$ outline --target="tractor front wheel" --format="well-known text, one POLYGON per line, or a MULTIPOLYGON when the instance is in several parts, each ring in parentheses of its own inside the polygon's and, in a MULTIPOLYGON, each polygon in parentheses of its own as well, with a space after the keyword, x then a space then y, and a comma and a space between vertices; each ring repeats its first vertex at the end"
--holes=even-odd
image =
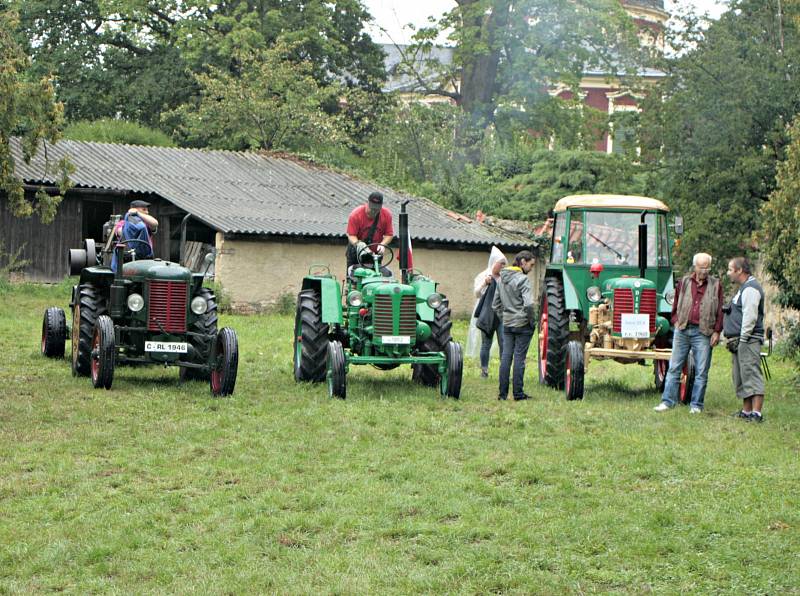
POLYGON ((113 321, 108 315, 102 315, 97 318, 94 328, 91 350, 91 378, 94 388, 104 388, 108 390, 112 387, 115 363, 115 348, 114 325, 113 321))
POLYGON ((41 354, 50 358, 63 358, 65 353, 66 331, 66 320, 64 311, 60 308, 56 307, 50 307, 45 310, 42 327, 41 346, 41 354))
POLYGON ((560 389, 564 386, 566 349, 568 338, 568 315, 565 308, 563 282, 558 277, 547 277, 545 281, 540 308, 538 346, 539 383, 560 389))
POLYGON ((574 340, 567 343, 566 354, 566 360, 564 386, 566 399, 570 401, 583 399, 584 393, 584 353, 583 348, 580 342, 574 340))
POLYGON ((679 400, 681 404, 688 405, 691 401, 696 372, 694 364, 694 353, 690 350, 688 354, 681 373, 679 391, 679 400))
POLYGON ((323 382, 326 378, 326 352, 328 344, 329 325, 322 322, 320 295, 314 289, 307 289, 300 292, 298 296, 294 330, 294 375, 297 382, 323 382))
POLYGON ((105 297, 101 295, 99 288, 89 283, 84 283, 77 287, 72 314, 72 372, 74 376, 88 376, 91 372, 93 335, 96 322, 100 316, 106 314, 106 302, 105 297))
MULTIPOLYGON (((447 300, 444 300, 440 306, 434 310, 434 319, 428 322, 431 329, 431 335, 420 347, 420 352, 442 352, 451 340, 451 330, 452 326, 451 317, 451 311, 447 300)), ((417 364, 412 364, 412 380, 428 387, 436 387, 440 382, 440 376, 437 365, 417 364)))
POLYGON ((449 341, 446 345, 444 350, 446 359, 447 370, 445 374, 441 375, 440 384, 440 392, 443 397, 451 397, 459 400, 462 381, 463 367, 463 357, 460 343, 449 341))
MULTIPOLYGON (((198 317, 189 330, 197 334, 194 348, 199 354, 199 358, 194 361, 198 363, 205 363, 209 360, 217 333, 218 315, 218 308, 215 296, 211 289, 203 287, 198 291, 197 296, 206 299, 206 310, 204 314, 198 317)), ((182 382, 194 380, 209 381, 209 374, 201 369, 181 367, 179 373, 179 377, 182 382)))
POLYGON ((238 337, 233 329, 226 327, 219 331, 217 337, 215 361, 210 376, 210 386, 213 396, 225 396, 230 395, 234 392, 238 369, 238 337))
POLYGON ((332 341, 328 343, 327 350, 326 367, 327 369, 326 374, 328 386, 328 395, 332 398, 346 399, 346 361, 344 351, 342 345, 339 341, 332 341))
POLYGON ((654 372, 655 390, 662 394, 665 386, 666 377, 669 367, 669 360, 654 360, 654 372))

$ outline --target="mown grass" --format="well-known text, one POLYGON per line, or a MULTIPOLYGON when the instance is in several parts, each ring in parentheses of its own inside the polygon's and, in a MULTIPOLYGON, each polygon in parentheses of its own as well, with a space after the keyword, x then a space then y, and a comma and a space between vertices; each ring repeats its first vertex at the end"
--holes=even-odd
MULTIPOLYGON (((25 286, 0 295, 0 586, 2 592, 345 593, 467 592, 472 593, 657 592, 798 593, 800 582, 800 488, 798 466, 800 409, 791 367, 773 360, 763 425, 743 423, 728 417, 739 405, 731 393, 728 353, 716 349, 704 416, 690 417, 685 407, 657 416, 650 367, 592 363, 585 401, 572 403, 534 383, 535 368, 529 365, 527 387, 536 399, 520 403, 496 401, 496 378, 480 380, 475 362, 468 361, 462 400, 448 401, 411 383, 408 368, 385 373, 357 367, 349 377, 348 401, 329 401, 324 386, 296 385, 291 376, 290 316, 222 317, 239 332, 241 352, 239 380, 233 398, 212 399, 205 383, 179 384, 173 369, 119 369, 111 392, 93 390, 88 379, 71 377, 67 361, 46 361, 37 353, 43 307, 68 302, 66 286, 43 288, 25 286)), ((455 333, 463 338, 467 328, 460 322, 455 333)))

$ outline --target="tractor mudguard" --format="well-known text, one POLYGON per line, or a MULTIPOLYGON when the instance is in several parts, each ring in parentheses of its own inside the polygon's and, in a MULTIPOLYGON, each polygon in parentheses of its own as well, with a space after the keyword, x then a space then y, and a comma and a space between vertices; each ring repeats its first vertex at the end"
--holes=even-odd
POLYGON ((568 275, 564 275, 563 280, 565 305, 565 309, 570 310, 582 310, 582 308, 577 292, 573 283, 568 275))
POLYGON ((306 276, 303 280, 302 289, 314 289, 320 294, 322 309, 322 322, 330 324, 342 324, 343 322, 340 284, 335 278, 329 277, 306 276))
POLYGON ((434 309, 429 306, 426 301, 431 294, 436 293, 436 283, 430 279, 424 278, 419 278, 412 281, 410 285, 415 288, 415 292, 417 297, 417 312, 421 321, 433 321, 435 317, 434 309))
POLYGON ((114 279, 114 274, 110 269, 102 267, 88 267, 81 270, 80 283, 91 283, 97 286, 104 286, 111 285, 114 279))

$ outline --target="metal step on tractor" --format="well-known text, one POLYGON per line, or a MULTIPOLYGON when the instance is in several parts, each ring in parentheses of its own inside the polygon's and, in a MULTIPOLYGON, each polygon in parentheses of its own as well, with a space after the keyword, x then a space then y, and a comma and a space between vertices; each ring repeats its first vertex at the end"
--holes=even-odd
MULTIPOLYGON (((83 248, 69 250, 70 275, 80 275, 78 285, 73 286, 70 304, 71 325, 67 324, 64 310, 55 306, 46 309, 42 326, 41 353, 50 358, 63 358, 67 339, 71 339, 71 361, 73 376, 90 376, 94 388, 111 389, 116 367, 122 365, 158 365, 179 367, 181 380, 208 380, 213 396, 223 396, 233 394, 238 370, 238 340, 235 331, 229 327, 218 329, 217 301, 212 290, 204 285, 205 276, 214 258, 213 252, 206 255, 206 270, 200 274, 176 263, 154 258, 136 260, 132 244, 141 240, 119 240, 113 230, 120 216, 114 216, 104 226, 104 243, 100 252, 92 239, 85 240, 83 248), (114 255, 119 266, 112 270, 114 255)), ((185 238, 186 215, 182 223, 182 238, 185 238)))
MULTIPOLYGON (((671 255, 676 236, 682 234, 682 219, 677 215, 672 223, 668 222, 669 208, 662 202, 653 198, 619 195, 579 195, 565 197, 558 201, 554 210, 555 217, 550 258, 546 270, 541 298, 538 347, 539 383, 564 390, 567 400, 583 399, 585 372, 591 360, 612 359, 625 364, 652 361, 655 389, 662 392, 671 354, 673 330, 669 319, 675 295, 671 255)), ((681 404, 690 402, 695 373, 691 354, 683 366, 679 396, 681 404)))
POLYGON ((367 245, 357 253, 358 265, 352 267, 342 285, 324 264, 312 266, 298 295, 294 331, 294 375, 297 382, 327 383, 329 396, 344 399, 347 394, 347 373, 352 365, 371 365, 382 370, 391 370, 403 364, 411 364, 413 380, 427 386, 438 387, 441 395, 458 399, 461 391, 463 361, 461 345, 452 340, 450 310, 446 297, 437 292, 437 283, 409 266, 407 201, 402 204, 399 222, 401 280, 384 276, 382 269, 390 264, 395 255, 388 246, 381 255, 376 245, 367 245))

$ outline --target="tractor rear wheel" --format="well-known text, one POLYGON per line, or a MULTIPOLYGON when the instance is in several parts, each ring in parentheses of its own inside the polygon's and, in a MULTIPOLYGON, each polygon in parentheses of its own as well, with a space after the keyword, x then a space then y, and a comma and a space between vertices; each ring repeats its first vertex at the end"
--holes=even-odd
POLYGON ((460 343, 449 341, 444 350, 446 358, 447 370, 445 375, 441 375, 440 386, 440 392, 443 397, 451 397, 459 400, 462 381, 463 365, 463 357, 460 343))
POLYGON ((234 391, 238 369, 238 337, 233 329, 226 327, 219 331, 216 340, 216 359, 210 374, 210 383, 211 391, 214 396, 224 396, 231 395, 234 391))
POLYGON ((83 283, 77 289, 72 314, 72 372, 74 376, 88 376, 91 372, 91 355, 94 330, 97 319, 102 315, 106 314, 106 300, 97 287, 90 283, 83 283))
POLYGON ((104 388, 108 391, 112 386, 115 363, 115 348, 114 325, 113 321, 108 315, 100 315, 97 319, 93 332, 91 351, 91 378, 94 388, 104 388))
POLYGON ((65 353, 66 331, 66 320, 64 311, 60 308, 56 307, 48 307, 44 314, 42 327, 41 346, 41 354, 50 358, 63 358, 65 353))
POLYGON ((679 400, 681 404, 688 405, 691 401, 696 372, 694 364, 694 356, 692 351, 690 350, 688 354, 681 373, 679 391, 679 400))
MULTIPOLYGON (((428 323, 431 329, 431 335, 420 347, 420 352, 442 352, 451 340, 451 330, 452 326, 451 317, 451 311, 448 300, 443 300, 442 304, 434 310, 434 319, 428 323)), ((440 382, 440 376, 437 365, 417 364, 412 364, 412 380, 428 387, 436 387, 440 382)))
POLYGON ((332 341, 328 343, 326 364, 327 372, 328 391, 329 397, 334 398, 346 399, 346 364, 344 352, 342 345, 339 341, 332 341))
POLYGON ((321 309, 321 300, 319 295, 314 289, 307 289, 300 292, 298 296, 294 332, 294 368, 296 381, 317 382, 323 382, 326 378, 326 358, 328 342, 329 325, 322 322, 321 309))
MULTIPOLYGON (((217 334, 218 314, 216 298, 211 289, 202 287, 196 296, 205 298, 207 307, 206 312, 197 318, 188 331, 200 334, 206 337, 195 339, 194 349, 199 353, 200 359, 198 363, 208 364, 217 334)), ((210 372, 205 372, 201 369, 181 367, 179 373, 179 377, 182 382, 192 380, 209 381, 210 372)))
POLYGON ((583 348, 580 342, 574 340, 567 343, 566 351, 565 374, 564 387, 566 399, 569 401, 583 399, 584 393, 584 353, 583 348))
POLYGON ((556 388, 564 388, 566 350, 569 332, 568 325, 568 317, 565 307, 563 283, 559 278, 548 276, 545 280, 540 307, 538 344, 539 376, 539 383, 556 388))

